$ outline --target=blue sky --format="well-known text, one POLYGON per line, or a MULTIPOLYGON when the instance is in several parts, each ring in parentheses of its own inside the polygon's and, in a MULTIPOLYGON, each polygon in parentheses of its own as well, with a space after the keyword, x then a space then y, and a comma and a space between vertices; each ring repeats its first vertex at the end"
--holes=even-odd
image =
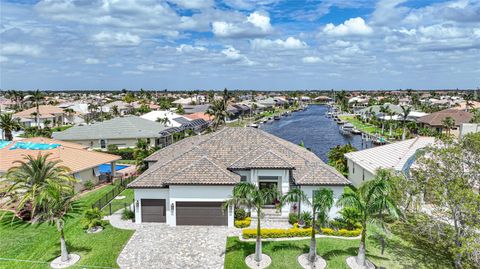
POLYGON ((427 89, 480 87, 480 0, 255 0, 70 0, 12 1, 0 0, 0 88, 5 89, 162 89, 182 90, 197 89, 237 89, 280 90, 315 89, 391 89, 408 88, 427 89))

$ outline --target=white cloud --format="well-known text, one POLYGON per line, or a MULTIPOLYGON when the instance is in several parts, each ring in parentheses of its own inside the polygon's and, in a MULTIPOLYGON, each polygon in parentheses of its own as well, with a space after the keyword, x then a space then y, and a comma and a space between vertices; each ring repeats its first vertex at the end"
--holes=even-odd
POLYGON ((36 57, 40 56, 42 52, 42 48, 36 45, 31 45, 15 43, 5 43, 1 42, 4 43, 0 45, 0 54, 5 55, 29 56, 36 57))
POLYGON ((212 24, 212 31, 215 36, 222 37, 241 37, 258 37, 267 35, 272 32, 273 29, 271 25, 269 16, 262 13, 257 12, 253 12, 243 21, 239 22, 215 21, 212 24))
POLYGON ((213 6, 214 2, 213 0, 168 0, 168 2, 175 4, 183 8, 190 9, 201 9, 208 8, 213 6))
POLYGON ((221 51, 221 52, 225 57, 227 61, 225 62, 230 63, 237 63, 245 65, 252 65, 255 63, 250 60, 244 55, 240 53, 240 51, 236 49, 232 46, 228 46, 228 47, 221 51))
POLYGON ((268 15, 262 14, 258 12, 253 12, 255 13, 251 13, 247 18, 247 21, 266 32, 270 31, 272 28, 271 24, 270 23, 270 18, 268 15))
POLYGON ((369 35, 373 33, 373 29, 365 23, 364 19, 360 17, 352 18, 347 20, 343 23, 336 26, 331 23, 328 24, 324 27, 323 32, 329 35, 339 36, 360 35, 369 35))
POLYGON ((98 33, 93 36, 92 40, 98 44, 96 45, 105 46, 134 46, 138 45, 141 41, 141 38, 137 35, 130 34, 129 32, 121 33, 123 32, 116 32, 118 33, 103 31, 99 33, 98 33))
POLYGON ((278 39, 274 40, 266 39, 255 39, 251 41, 251 44, 252 48, 257 49, 303 49, 308 48, 308 46, 305 42, 300 40, 293 37, 288 37, 288 38, 284 40, 278 39))
POLYGON ((99 64, 100 62, 98 59, 94 58, 87 58, 86 60, 85 58, 85 63, 87 64, 91 64, 91 65, 95 64, 99 64))
POLYGON ((303 63, 311 64, 318 63, 322 61, 321 58, 314 56, 306 56, 308 57, 303 57, 302 60, 303 63))
POLYGON ((202 46, 194 46, 186 44, 182 44, 176 48, 176 51, 180 53, 184 53, 189 54, 205 52, 207 51, 207 48, 206 48, 202 46))
POLYGON ((170 68, 174 66, 171 64, 141 64, 136 67, 136 68, 141 71, 166 71, 170 69, 170 68))

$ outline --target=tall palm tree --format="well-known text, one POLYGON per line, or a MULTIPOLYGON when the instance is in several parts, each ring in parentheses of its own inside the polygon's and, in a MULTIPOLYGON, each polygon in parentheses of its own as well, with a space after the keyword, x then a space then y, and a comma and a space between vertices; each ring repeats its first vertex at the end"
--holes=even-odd
POLYGON ((61 258, 61 262, 66 262, 70 259, 65 238, 65 234, 64 230, 65 224, 65 218, 68 213, 73 207, 74 200, 75 196, 73 185, 61 186, 55 183, 50 182, 47 186, 45 190, 45 194, 42 194, 42 202, 44 205, 44 209, 38 214, 42 219, 51 223, 55 225, 60 234, 61 258))
POLYGON ((381 106, 379 112, 383 114, 382 127, 382 134, 384 133, 385 121, 385 115, 387 115, 390 111, 389 106, 381 106))
POLYGON ((467 93, 464 97, 464 98, 466 102, 466 111, 469 111, 469 108, 473 105, 469 102, 472 101, 474 98, 474 94, 471 92, 467 93))
POLYGON ((393 216, 397 216, 398 209, 393 200, 391 190, 385 186, 389 183, 383 177, 377 177, 372 180, 365 182, 357 189, 353 189, 352 187, 346 187, 343 194, 337 202, 337 205, 352 208, 358 212, 360 216, 362 228, 360 244, 356 260, 357 265, 365 267, 366 265, 366 244, 365 244, 367 232, 367 223, 372 221, 379 217, 379 211, 383 214, 389 214, 393 216))
POLYGON ((6 175, 7 181, 12 182, 11 186, 7 190, 7 194, 13 198, 8 203, 13 205, 16 200, 16 210, 20 211, 29 203, 32 207, 31 215, 33 219, 36 214, 48 209, 48 204, 45 200, 48 196, 52 186, 63 190, 67 190, 74 185, 77 180, 71 176, 70 168, 60 165, 60 160, 53 161, 49 160, 51 153, 43 155, 39 153, 36 157, 28 155, 22 160, 18 160, 14 162, 15 166, 9 169, 6 175))
POLYGON ((278 197, 278 190, 274 188, 260 188, 253 184, 248 182, 241 182, 235 186, 233 191, 233 195, 230 199, 225 202, 224 206, 227 207, 231 206, 238 207, 243 206, 249 209, 254 209, 257 214, 257 232, 256 236, 255 259, 256 262, 260 262, 262 258, 261 226, 261 216, 263 208, 266 204, 270 203, 278 197))
POLYGON ((316 245, 315 230, 316 226, 315 223, 316 219, 316 215, 318 216, 319 226, 324 225, 328 219, 328 214, 330 210, 333 205, 333 189, 322 189, 314 191, 313 195, 312 210, 312 226, 310 246, 308 260, 313 263, 317 260, 316 245))
POLYGON ((223 100, 214 100, 210 105, 206 112, 206 114, 212 116, 213 118, 213 124, 215 129, 218 129, 219 126, 225 123, 227 118, 229 115, 226 104, 223 100))
POLYGON ((120 113, 117 105, 113 105, 112 108, 112 114, 116 117, 120 115, 120 113))
POLYGON ((402 110, 402 115, 401 113, 403 126, 402 135, 402 140, 405 140, 406 136, 406 125, 407 119, 409 115, 411 112, 411 107, 401 106, 400 106, 402 110))
POLYGON ((446 133, 449 137, 451 129, 455 126, 455 120, 451 117, 449 116, 445 118, 442 121, 443 126, 446 128, 446 133))
POLYGON ((2 129, 2 139, 8 140, 9 141, 13 140, 13 136, 11 132, 21 130, 22 126, 19 120, 12 117, 12 114, 0 114, 0 129, 2 129))
POLYGON ((308 196, 299 188, 291 188, 290 190, 281 197, 280 201, 282 205, 289 203, 297 203, 298 207, 297 212, 299 217, 300 217, 301 211, 301 206, 302 202, 308 204, 310 203, 308 199, 308 196))
POLYGON ((29 97, 28 97, 31 101, 35 103, 36 111, 36 116, 35 114, 36 121, 36 125, 39 129, 40 124, 39 126, 40 115, 39 106, 40 102, 44 100, 44 93, 38 90, 38 89, 35 91, 33 91, 29 93, 29 97))

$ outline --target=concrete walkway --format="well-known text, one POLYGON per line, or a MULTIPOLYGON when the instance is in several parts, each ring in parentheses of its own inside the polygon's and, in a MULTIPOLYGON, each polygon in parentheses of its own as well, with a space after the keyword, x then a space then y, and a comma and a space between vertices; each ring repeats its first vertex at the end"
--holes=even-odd
POLYGON ((124 209, 121 209, 116 212, 110 216, 103 217, 106 221, 107 219, 113 227, 121 229, 134 230, 135 230, 142 225, 136 224, 131 220, 123 220, 122 218, 122 214, 124 209))

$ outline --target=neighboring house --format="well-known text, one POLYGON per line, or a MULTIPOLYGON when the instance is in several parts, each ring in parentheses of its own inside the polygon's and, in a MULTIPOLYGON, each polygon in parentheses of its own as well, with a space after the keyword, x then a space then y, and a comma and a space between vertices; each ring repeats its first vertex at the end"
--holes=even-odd
POLYGON ((160 123, 154 122, 135 116, 126 116, 124 117, 119 117, 109 120, 88 125, 80 126, 75 126, 61 132, 53 132, 52 137, 56 139, 77 143, 93 149, 105 149, 110 145, 115 145, 119 148, 133 148, 139 139, 146 139, 150 146, 155 147, 163 147, 172 143, 172 133, 168 132, 169 128, 160 123))
POLYGON ((36 157, 40 154, 51 154, 49 159, 55 161, 60 159, 59 165, 65 166, 69 168, 73 176, 80 181, 76 184, 76 190, 83 190, 86 182, 90 181, 95 184, 105 181, 110 178, 106 174, 102 174, 100 170, 105 170, 105 165, 108 171, 117 171, 115 162, 121 159, 121 157, 114 155, 93 151, 87 150, 85 146, 73 143, 56 140, 40 137, 35 137, 13 142, 7 142, 0 144, 0 178, 12 167, 20 165, 15 161, 25 161, 25 156, 31 156, 36 157))
POLYGON ((159 111, 152 111, 141 116, 140 115, 141 118, 156 122, 158 118, 159 119, 167 119, 169 120, 165 123, 161 122, 165 125, 169 127, 180 127, 184 122, 185 124, 185 120, 189 121, 189 119, 183 116, 178 114, 171 111, 163 110, 159 111))
MULTIPOLYGON (((63 109, 55 106, 47 105, 39 105, 39 124, 41 128, 45 127, 45 121, 49 121, 49 126, 63 126, 66 122, 66 114, 63 109)), ((36 120, 36 116, 37 110, 35 106, 32 108, 18 112, 12 115, 16 118, 19 118, 22 123, 28 127, 36 127, 37 125, 36 120)))
POLYGON ((136 102, 134 102, 130 104, 123 101, 115 101, 104 105, 103 104, 102 110, 103 112, 112 113, 113 113, 113 107, 116 106, 119 114, 123 116, 129 114, 133 109, 141 107, 139 106, 141 105, 136 102))
POLYGON ((449 117, 453 118, 455 122, 454 127, 450 130, 451 134, 455 135, 457 138, 459 135, 459 128, 462 124, 470 122, 473 116, 471 113, 464 111, 456 109, 448 109, 440 111, 421 117, 417 120, 421 125, 421 126, 429 128, 439 133, 447 132, 443 122, 445 118, 449 117))
MULTIPOLYGON (((339 198, 345 186, 351 183, 333 168, 325 164, 313 153, 304 148, 260 130, 252 128, 225 128, 217 132, 187 138, 156 152, 145 159, 149 164, 149 168, 127 187, 134 189, 136 222, 163 222, 172 226, 179 225, 224 225, 233 226, 234 213, 232 208, 223 211, 223 203, 232 196, 233 186, 243 181, 252 183, 262 188, 277 188, 282 195, 292 188, 300 187, 311 199, 314 190, 322 188, 331 188, 334 192, 335 201, 339 198)), ((292 209, 291 205, 286 205, 281 208, 281 216, 286 217, 292 209)), ((329 213, 330 217, 335 217, 339 209, 334 206, 329 213)), ((304 204, 301 207, 302 211, 310 211, 310 207, 304 204)), ((274 203, 265 207, 274 208, 274 203)))
POLYGON ((160 123, 168 127, 174 127, 178 128, 177 131, 192 130, 197 133, 201 133, 203 131, 208 127, 209 123, 203 119, 191 119, 188 117, 180 115, 170 111, 152 111, 139 117, 155 122, 159 119, 163 119, 167 118, 168 121, 160 123))
POLYGON ((191 120, 200 119, 202 119, 208 122, 213 120, 213 117, 205 113, 199 112, 195 112, 197 113, 187 114, 183 116, 191 120))
POLYGON ((460 126, 459 138, 463 138, 466 135, 472 133, 476 133, 480 132, 480 124, 474 123, 465 123, 460 126))
POLYGON ((210 106, 210 104, 204 104, 200 105, 183 105, 183 108, 185 112, 185 114, 201 113, 205 113, 208 109, 210 106))
POLYGON ((418 150, 434 143, 436 138, 430 137, 418 137, 416 138, 394 143, 349 153, 345 154, 347 160, 348 170, 348 178, 354 186, 358 187, 364 182, 373 179, 378 168, 392 169, 396 171, 408 171, 415 160, 415 154, 418 150))

